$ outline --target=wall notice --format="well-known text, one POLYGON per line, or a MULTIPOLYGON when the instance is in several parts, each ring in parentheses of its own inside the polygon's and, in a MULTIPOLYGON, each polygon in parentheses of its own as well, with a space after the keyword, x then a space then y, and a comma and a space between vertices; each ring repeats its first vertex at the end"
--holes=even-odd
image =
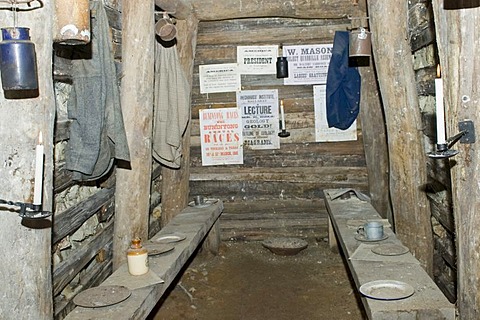
POLYGON ((278 54, 278 46, 237 46, 237 61, 239 68, 239 74, 276 74, 276 62, 278 54))
POLYGON ((313 86, 314 94, 315 126, 315 138, 317 142, 349 141, 357 140, 357 130, 356 121, 346 130, 342 130, 335 128, 329 128, 326 115, 326 85, 317 85, 313 86))
POLYGON ((243 153, 242 120, 238 108, 221 108, 219 109, 202 109, 199 114, 200 120, 201 147, 202 155, 202 166, 216 165, 243 164, 243 153))
POLYGON ((329 63, 332 55, 333 44, 322 44, 320 45, 310 45, 288 46, 283 46, 283 56, 287 57, 289 70, 289 77, 284 79, 284 85, 299 85, 322 84, 326 84, 329 63))
POLYGON ((280 148, 280 143, 278 135, 279 127, 278 104, 278 90, 249 90, 237 92, 237 106, 241 112, 242 120, 244 147, 252 149, 276 149, 280 148))
POLYGON ((239 91, 241 87, 241 79, 240 75, 238 71, 238 65, 235 63, 229 63, 227 64, 203 65, 199 66, 200 93, 207 93, 230 92, 239 91))

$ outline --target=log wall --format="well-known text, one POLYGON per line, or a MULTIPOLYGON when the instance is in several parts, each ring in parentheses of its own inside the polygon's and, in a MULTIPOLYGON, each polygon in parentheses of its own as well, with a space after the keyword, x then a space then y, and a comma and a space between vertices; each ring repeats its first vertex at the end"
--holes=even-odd
MULTIPOLYGON (((430 203, 433 240, 434 245, 433 258, 433 278, 442 291, 451 302, 456 302, 456 286, 457 280, 455 239, 454 235, 455 227, 452 204, 452 193, 449 161, 427 158, 427 167, 428 183, 426 187, 427 195, 430 203)), ((436 67, 439 62, 438 58, 432 7, 430 1, 420 0, 409 2, 409 37, 414 59, 417 89, 422 117, 423 131, 426 143, 426 152, 432 151, 436 141, 435 106, 435 94, 434 79, 436 75, 436 67)))
POLYGON ((273 75, 242 75, 242 90, 278 89, 279 98, 284 100, 286 125, 291 137, 281 139, 281 148, 274 150, 244 150, 244 165, 213 166, 201 167, 200 131, 198 115, 200 109, 231 107, 236 107, 236 96, 234 92, 225 93, 201 94, 199 88, 198 69, 200 65, 236 62, 236 47, 240 45, 268 45, 319 44, 333 43, 334 30, 345 30, 350 24, 349 19, 301 19, 277 18, 241 19, 200 22, 199 27, 195 60, 192 101, 191 156, 190 194, 223 199, 225 207, 220 223, 222 239, 262 239, 270 235, 299 236, 303 235, 326 236, 327 225, 322 189, 351 187, 368 192, 368 183, 361 127, 358 122, 358 141, 320 143, 315 142, 313 89, 312 85, 285 86, 282 79, 278 79, 273 75))

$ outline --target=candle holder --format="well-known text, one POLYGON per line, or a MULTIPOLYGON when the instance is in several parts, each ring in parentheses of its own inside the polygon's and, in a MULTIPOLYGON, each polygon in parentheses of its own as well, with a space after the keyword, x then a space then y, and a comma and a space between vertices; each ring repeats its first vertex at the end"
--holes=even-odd
POLYGON ((278 134, 278 136, 282 138, 289 137, 290 135, 291 134, 287 131, 285 130, 287 129, 282 129, 278 134))
POLYGON ((19 207, 19 208, 20 209, 16 210, 21 218, 30 219, 43 219, 48 217, 52 215, 52 212, 42 210, 42 206, 41 204, 37 204, 18 202, 11 201, 0 199, 0 204, 4 204, 19 207))
POLYGON ((279 121, 280 132, 278 134, 279 137, 284 138, 289 137, 290 135, 290 134, 284 127, 282 123, 282 121, 279 121))
POLYGON ((440 144, 436 144, 436 151, 428 153, 428 157, 438 159, 445 158, 449 158, 459 153, 457 150, 451 149, 456 142, 460 141, 460 143, 471 144, 475 142, 475 134, 474 123, 470 120, 458 122, 458 127, 460 132, 447 140, 446 143, 440 144))

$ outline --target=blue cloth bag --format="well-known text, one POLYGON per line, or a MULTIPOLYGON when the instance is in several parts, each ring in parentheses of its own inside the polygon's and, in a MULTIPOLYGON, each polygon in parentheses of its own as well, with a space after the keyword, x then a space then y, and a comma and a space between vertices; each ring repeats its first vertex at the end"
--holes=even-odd
POLYGON ((328 69, 326 89, 326 104, 327 122, 329 127, 334 127, 343 130, 348 129, 357 117, 359 112, 360 92, 361 80, 360 75, 356 67, 349 67, 349 32, 345 31, 336 31, 334 39, 332 54, 328 69))

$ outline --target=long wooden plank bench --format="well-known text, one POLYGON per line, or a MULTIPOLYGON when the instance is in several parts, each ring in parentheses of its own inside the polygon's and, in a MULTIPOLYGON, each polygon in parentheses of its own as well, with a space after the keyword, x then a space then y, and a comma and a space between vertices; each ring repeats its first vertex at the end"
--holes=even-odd
POLYGON ((407 298, 395 300, 383 300, 366 297, 360 293, 362 302, 369 319, 389 320, 398 319, 406 320, 423 319, 455 319, 455 307, 451 304, 429 276, 423 269, 418 261, 410 252, 394 256, 377 255, 370 250, 381 243, 401 244, 389 225, 378 213, 368 201, 359 199, 356 192, 340 189, 324 190, 327 209, 330 218, 329 229, 329 240, 336 240, 346 258, 347 264, 358 291, 361 285, 377 280, 389 280, 400 281, 411 285, 414 289, 414 294, 407 298), (384 231, 389 237, 379 242, 362 242, 355 239, 357 227, 367 220, 377 220, 384 221, 384 231), (342 194, 347 196, 338 196, 342 194))
POLYGON ((173 233, 181 233, 186 235, 186 240, 174 243, 174 250, 161 255, 149 257, 149 271, 146 275, 138 276, 130 276, 125 263, 100 285, 122 285, 128 287, 132 292, 131 296, 119 303, 109 306, 94 308, 77 307, 67 315, 66 319, 72 320, 77 319, 110 319, 114 320, 127 319, 145 319, 154 307, 202 241, 210 236, 219 237, 216 223, 223 210, 223 204, 220 200, 205 207, 188 207, 172 219, 169 224, 153 237, 152 240, 159 237, 173 233))

